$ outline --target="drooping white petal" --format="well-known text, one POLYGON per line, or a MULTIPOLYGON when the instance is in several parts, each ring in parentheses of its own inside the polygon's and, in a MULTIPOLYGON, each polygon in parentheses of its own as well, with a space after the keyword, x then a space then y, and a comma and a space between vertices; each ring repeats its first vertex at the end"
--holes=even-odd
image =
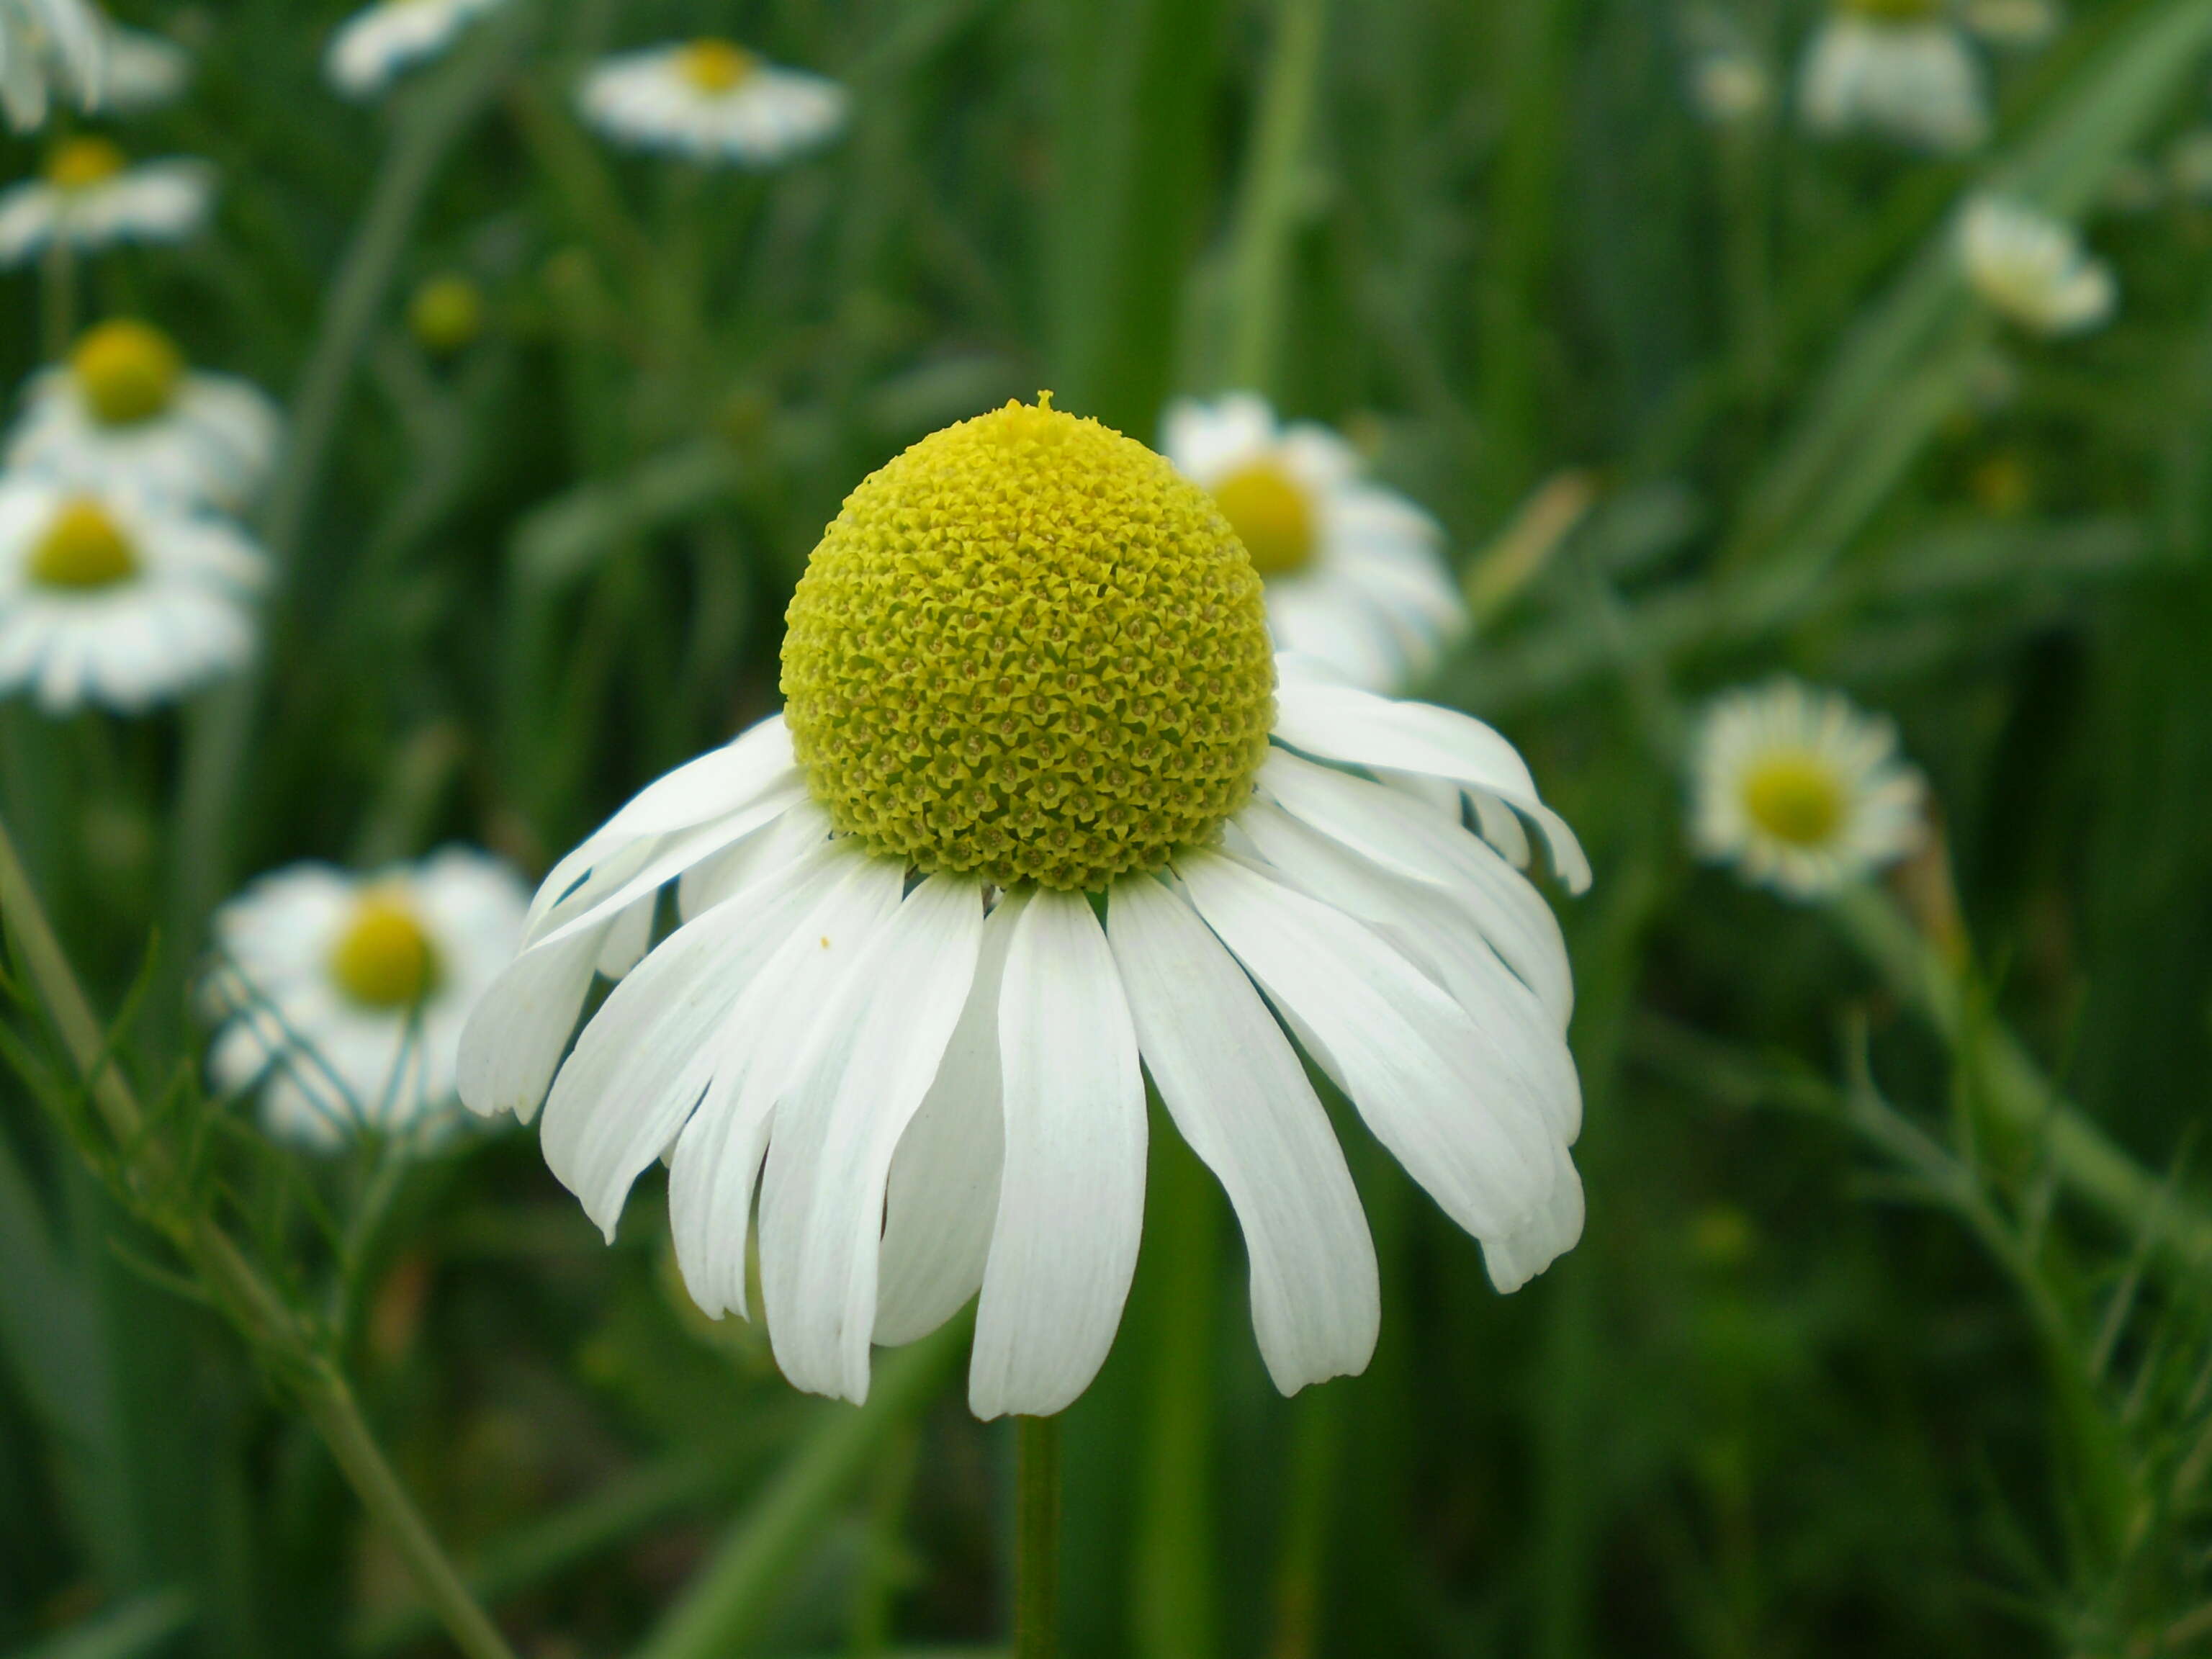
POLYGON ((580 1199, 587 1215, 611 1239, 630 1185, 672 1144, 712 1078, 710 1038, 774 947, 787 937, 791 924, 836 873, 829 859, 817 858, 793 870, 787 879, 712 909, 677 930, 617 985, 585 1030, 556 1079, 545 1109, 540 1137, 549 1169, 580 1199))
POLYGON ((1517 1079, 1498 1075, 1479 1032, 1456 1003, 1377 936, 1351 918, 1219 854, 1198 854, 1176 861, 1200 914, 1263 988, 1394 1155, 1459 1224, 1478 1237, 1510 1234, 1547 1198, 1554 1176, 1544 1110, 1517 1079))
POLYGON ((996 1220, 979 1306, 969 1382, 970 1409, 984 1420, 1008 1413, 1048 1416, 1066 1407, 1087 1387, 1109 1350, 1134 1270, 1143 1220, 1146 1123, 1137 1041, 1109 945, 1085 896, 1045 890, 1032 898, 1014 926, 1000 1009, 1006 1147, 996 1220))
POLYGON ((1185 902, 1148 877, 1118 880, 1109 892, 1108 934, 1146 1066, 1182 1137, 1223 1183, 1247 1242, 1255 1331, 1272 1379, 1281 1392, 1364 1369, 1372 1353, 1380 1314, 1377 1264, 1364 1215, 1329 1121, 1289 1043, 1239 967, 1185 902))
MULTIPOLYGON (((780 1097, 825 1045, 843 1035, 833 1018, 848 981, 865 961, 867 944, 899 907, 904 872, 898 862, 872 858, 847 842, 829 845, 821 854, 836 865, 836 879, 791 927, 730 1011, 714 1044, 713 1081, 674 1148, 670 1178, 671 1218, 679 1266, 697 1305, 714 1317, 731 1310, 750 1317, 746 1282, 747 1245, 756 1186, 780 1097)), ((765 875, 748 893, 781 878, 765 875)))
POLYGON ((763 1283, 772 1344, 787 1378, 801 1389, 860 1401, 867 1395, 885 1186, 896 1147, 935 1076, 973 981, 984 920, 981 886, 975 879, 939 873, 924 880, 868 944, 830 1018, 845 1040, 827 1045, 781 1102, 763 1182, 761 1209, 763 1283))
POLYGON ((1486 941, 1540 998, 1563 1030, 1573 1009, 1572 977, 1559 922, 1540 892, 1484 841, 1430 815, 1407 811, 1392 790, 1278 750, 1272 752, 1261 769, 1261 787, 1293 816, 1364 859, 1398 874, 1449 892, 1462 904, 1486 941))
POLYGON ((987 920, 974 984, 933 1085, 899 1145, 889 1176, 874 1340, 880 1345, 901 1345, 933 1331, 981 1289, 998 1208, 1006 1139, 1000 1105, 1000 999, 1012 927, 1026 901, 1018 892, 1005 897, 987 920))
POLYGON ((1486 1268, 1496 1291, 1511 1295, 1572 1248, 1580 1239, 1584 1220, 1584 1197, 1580 1178, 1564 1147, 1554 1147, 1559 1173, 1550 1199, 1526 1222, 1511 1234, 1481 1241, 1486 1268))
POLYGON ((460 1097, 471 1112, 488 1116, 510 1111, 526 1124, 534 1116, 549 1088, 592 982, 594 961, 604 942, 604 926, 524 951, 490 986, 471 1015, 461 1040, 458 1078, 460 1097))
POLYGON ((1323 759, 1443 776, 1495 795, 1535 822, 1543 831, 1554 864, 1571 890, 1583 891, 1591 881, 1588 860, 1569 825, 1540 800, 1523 760, 1504 737, 1473 717, 1431 705, 1397 701, 1355 689, 1285 675, 1278 685, 1278 716, 1274 735, 1284 743, 1323 759))

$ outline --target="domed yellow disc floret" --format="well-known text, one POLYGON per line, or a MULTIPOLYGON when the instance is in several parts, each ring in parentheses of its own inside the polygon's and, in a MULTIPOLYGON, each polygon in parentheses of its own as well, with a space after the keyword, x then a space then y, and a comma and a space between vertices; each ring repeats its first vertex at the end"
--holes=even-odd
POLYGON ((1062 890, 1095 889, 1118 875, 1160 868, 1176 850, 1205 844, 1249 795, 1273 719, 1273 672, 1258 576, 1215 502, 1146 447, 1097 423, 1050 409, 1048 396, 1036 407, 1014 404, 925 438, 863 482, 825 532, 793 599, 782 659, 787 718, 810 788, 839 830, 924 871, 969 871, 1002 886, 1031 881, 1062 890))
POLYGON ((436 954, 430 939, 410 905, 389 893, 370 893, 359 902, 346 927, 331 951, 331 975, 347 997, 356 1004, 376 1010, 404 1011, 418 1006, 435 986, 438 970, 436 954))
POLYGON ((1316 536, 1313 507, 1308 491, 1277 462, 1261 459, 1224 477, 1213 485, 1213 496, 1263 576, 1286 574, 1305 567, 1315 551, 1316 536))
POLYGON ((755 74, 761 64, 756 54, 728 40, 706 37, 691 42, 679 49, 677 60, 678 73, 689 85, 698 91, 714 95, 735 90, 755 74))
POLYGON ((102 424, 127 427, 154 419, 169 410, 185 367, 180 355, 165 333, 144 323, 130 319, 113 319, 94 327, 80 337, 70 359, 70 369, 82 399, 102 424))
POLYGON ((110 586, 128 580, 137 573, 138 562, 129 538, 108 513, 95 501, 80 497, 60 507, 32 550, 27 570, 31 581, 51 587, 88 591, 110 586))
POLYGON ((122 173, 128 162, 124 152, 110 140, 97 137, 81 137, 61 143, 50 153, 44 173, 48 184, 64 191, 82 190, 104 182, 122 173))
POLYGON ((1840 828, 1844 811, 1844 790, 1833 768, 1816 757, 1785 751, 1765 757, 1751 767, 1742 784, 1744 811, 1762 830, 1777 839, 1800 848, 1816 848, 1830 841, 1840 828))
POLYGON ((464 276, 449 275, 428 279, 416 289, 408 308, 408 323, 416 339, 426 350, 442 356, 456 354, 472 343, 483 331, 484 300, 477 286, 464 276))

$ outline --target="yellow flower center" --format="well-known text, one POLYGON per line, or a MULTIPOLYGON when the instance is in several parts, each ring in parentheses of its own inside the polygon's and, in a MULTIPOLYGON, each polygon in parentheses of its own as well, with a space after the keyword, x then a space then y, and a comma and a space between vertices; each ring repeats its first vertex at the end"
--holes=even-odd
POLYGON ((1749 817, 1766 834, 1797 848, 1814 848, 1829 841, 1841 826, 1845 805, 1844 787, 1832 766, 1814 755, 1784 751, 1765 757, 1750 769, 1743 782, 1743 805, 1749 817))
POLYGON ((1097 423, 1051 409, 1048 393, 1035 407, 1014 404, 927 437, 860 483, 816 548, 790 606, 782 660, 787 720, 811 790, 838 830, 921 871, 970 871, 994 883, 1092 890, 1120 874, 1159 869, 1176 850, 1206 843, 1249 795, 1273 719, 1273 673, 1260 581, 1215 501, 1146 447, 1097 423))
POLYGON ((734 43, 722 39, 703 38, 683 46, 678 56, 678 71, 685 82, 693 88, 709 94, 722 94, 733 91, 757 72, 761 62, 756 54, 734 43))
POLYGON ((1277 462, 1261 459, 1219 479, 1212 490, 1215 500, 1262 576, 1287 574, 1301 568, 1310 562, 1316 546, 1313 506, 1309 492, 1277 462))
POLYGON ((184 360, 167 335, 143 322, 116 319, 96 326, 81 337, 71 355, 70 366, 81 395, 99 422, 108 426, 131 426, 155 418, 169 410, 184 372, 184 360))
POLYGON ((100 137, 79 137, 62 143, 51 152, 46 166, 46 179, 51 185, 65 191, 77 191, 102 183, 122 173, 128 162, 124 152, 112 142, 100 137))
POLYGON ((97 590, 127 581, 137 573, 139 564, 130 540, 102 506, 88 498, 77 498, 64 504, 56 514, 31 554, 27 573, 33 582, 51 587, 84 591, 97 590))
POLYGON ((449 275, 426 281, 414 292, 407 316, 411 332, 423 349, 439 356, 451 356, 462 350, 475 341, 483 328, 483 303, 480 290, 467 278, 449 275))
POLYGON ((390 893, 370 893, 361 899, 330 957, 330 972, 341 990, 355 1003, 371 1009, 402 1011, 416 1007, 435 986, 438 970, 436 954, 428 936, 410 906, 390 893))
POLYGON ((1899 23, 1913 22, 1932 20, 1942 15, 1946 0, 1839 0, 1844 11, 1881 21, 1899 23))

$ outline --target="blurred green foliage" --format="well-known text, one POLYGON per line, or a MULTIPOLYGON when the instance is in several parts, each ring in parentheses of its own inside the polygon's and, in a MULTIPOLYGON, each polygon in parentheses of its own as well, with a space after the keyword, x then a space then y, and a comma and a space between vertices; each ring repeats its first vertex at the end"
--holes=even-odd
MULTIPOLYGON (((1998 64, 1996 142, 1956 161, 1804 138, 1786 109, 1710 125, 1685 98, 1692 12, 1649 0, 531 0, 493 18, 377 109, 340 104, 319 77, 330 0, 122 9, 195 46, 195 89, 129 142, 213 158, 225 181, 214 234, 100 259, 83 301, 173 328, 197 360, 297 394, 298 466, 261 525, 284 565, 264 672, 189 711, 129 726, 0 706, 0 805, 101 1008, 137 999, 123 1047, 194 1192, 318 1318, 406 1484, 525 1655, 983 1651, 1004 1641, 1012 1436, 968 1419, 942 1342, 884 1368, 865 1416, 786 1389, 757 1332, 691 1312, 651 1181, 607 1249, 519 1132, 476 1135, 424 1162, 303 1166, 197 1095, 185 985, 209 908, 246 875, 304 855, 368 864, 460 837, 539 869, 641 783, 775 706, 781 607, 844 490, 924 432, 1035 389, 1146 434, 1166 394, 1261 378, 1287 410, 1337 422, 1451 530, 1489 619, 1425 690, 1499 722, 1592 848, 1598 888, 1565 912, 1577 972, 1590 1227, 1578 1251, 1510 1300, 1490 1292, 1476 1251, 1358 1133, 1346 1136, 1384 1264, 1382 1344, 1367 1376, 1283 1402, 1252 1348, 1232 1229, 1159 1135, 1146 1253, 1115 1357, 1068 1419, 1067 1650, 1072 1655, 2161 1656, 2212 1645, 2205 1479, 2212 1438, 2208 1259, 2157 1244, 2159 1206, 2191 1209, 2212 1029, 2212 204, 2173 187, 2113 207, 2112 180, 2211 118, 2212 0, 2079 0, 2056 43, 1998 64), (1945 947, 1899 968, 1834 915, 1748 892, 1682 851, 1678 773, 1686 714, 1708 691, 1782 667, 1894 713, 1941 805, 1960 931, 1927 870, 1905 914, 1945 947), (823 158, 753 177, 616 155, 578 125, 568 89, 602 51, 716 27, 853 88, 853 131, 823 158), (2032 344, 1973 307, 1948 249, 1959 197, 1992 180, 2086 222, 2124 290, 2118 323, 2080 343, 2032 344), (2148 1205, 2082 1204, 2037 1115, 2063 1094, 2148 1170, 2148 1205), (456 274, 482 294, 481 334, 430 351, 407 328, 418 285, 456 274), (1497 581, 1521 504, 1568 468, 1591 505, 1497 581), (1986 1033, 2062 1087, 2024 1108, 1986 1033), (1946 976, 1948 1015, 1915 1001, 1914 973, 1946 976)), ((72 1073, 27 998, 0 1105, 0 1653, 54 1659, 428 1653, 444 1641, 316 1439, 119 1186, 72 1073)), ((1783 88, 1814 6, 1740 0, 1726 14, 1783 88)), ((40 289, 15 275, 0 368, 38 362, 40 289)))

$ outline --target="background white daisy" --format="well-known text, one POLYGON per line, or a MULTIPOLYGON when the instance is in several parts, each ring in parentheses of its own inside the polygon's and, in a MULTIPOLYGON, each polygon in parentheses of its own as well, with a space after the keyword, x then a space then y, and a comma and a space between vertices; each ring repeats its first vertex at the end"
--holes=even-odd
POLYGON ((1985 194, 1971 200, 1960 216, 1960 252, 1969 283, 1985 303, 2036 335, 2058 337, 2088 331, 2109 321, 2118 304, 2118 283, 2109 266, 2087 254, 2074 228, 2020 202, 1985 194))
POLYGON ((252 384, 234 377, 191 371, 169 337, 142 321, 118 319, 99 325, 80 338, 66 367, 37 374, 27 387, 25 410, 6 440, 7 463, 68 483, 164 494, 185 501, 236 511, 261 490, 276 455, 283 420, 274 402, 252 384))
POLYGON ((383 0, 352 15, 333 33, 325 54, 325 72, 333 87, 349 97, 365 100, 383 92, 403 70, 445 51, 473 19, 502 3, 502 0, 383 0))
POLYGON ((726 40, 704 39, 617 55, 594 67, 584 82, 580 100, 585 118, 610 138, 644 148, 673 152, 694 160, 763 167, 791 159, 830 141, 846 124, 849 99, 843 87, 824 77, 768 63, 751 52, 726 40))
POLYGON ((1692 842, 1701 857, 1735 864, 1745 877, 1796 899, 1832 891, 1910 853, 1924 836, 1923 781, 1899 756, 1895 729, 1887 720, 1861 713, 1840 695, 1781 678, 1764 686, 1727 692, 1709 705, 1692 750, 1692 842))
POLYGON ((103 17, 101 70, 98 110, 101 115, 126 116, 146 112, 169 104, 181 94, 191 76, 191 55, 184 46, 163 36, 120 25, 103 17))
POLYGON ((1799 76, 1798 100, 1802 119, 1815 132, 1833 135, 1865 131, 1928 150, 1954 152, 1973 148, 1986 138, 1990 126, 1984 71, 1967 33, 1937 5, 1918 9, 1923 15, 1886 15, 1844 8, 1823 21, 1808 45, 1799 76))
POLYGON ((1355 684, 1374 690, 1400 690, 1433 663, 1443 647, 1467 624, 1466 605, 1444 556, 1444 533, 1433 518, 1405 497, 1366 481, 1358 453, 1337 434, 1313 422, 1281 423, 1264 398, 1234 392, 1212 401, 1182 398, 1170 407, 1164 423, 1164 452, 1182 473, 1212 494, 1250 553, 1265 584, 1270 629, 1281 648, 1316 658, 1355 684))
POLYGON ((21 264, 58 239, 82 251, 125 241, 173 241, 191 236, 206 222, 212 206, 216 177, 213 165, 198 159, 178 157, 132 164, 120 149, 103 137, 71 138, 52 151, 43 175, 0 191, 0 266, 21 264))
POLYGON ((529 890, 507 862, 471 848, 447 848, 422 860, 360 877, 318 862, 296 865, 260 878, 219 911, 206 998, 223 1024, 214 1040, 209 1065, 216 1085, 228 1091, 259 1089, 264 1121, 272 1133, 318 1148, 335 1147, 365 1127, 392 1133, 450 1125, 459 1034, 477 999, 510 959, 521 934, 529 890))
POLYGON ((266 578, 264 556, 243 533, 226 520, 144 496, 67 486, 33 474, 0 477, 0 692, 30 694, 49 713, 62 714, 88 704, 136 713, 244 665, 255 647, 252 595, 266 578))
POLYGON ((44 120, 55 90, 88 105, 97 103, 104 89, 101 17, 88 0, 0 0, 0 100, 12 125, 20 131, 35 128, 44 120))

